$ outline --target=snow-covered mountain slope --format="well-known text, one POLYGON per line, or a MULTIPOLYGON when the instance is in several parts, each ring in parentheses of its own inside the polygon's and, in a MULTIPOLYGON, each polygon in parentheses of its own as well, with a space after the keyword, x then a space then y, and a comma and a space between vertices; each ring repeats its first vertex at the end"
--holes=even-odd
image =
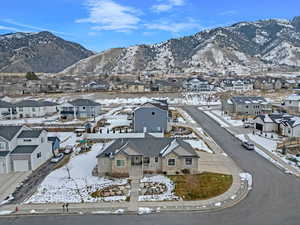
POLYGON ((270 70, 300 71, 300 17, 295 17, 292 21, 275 19, 269 20, 262 20, 254 22, 241 22, 228 27, 219 28, 203 31, 191 36, 176 39, 172 39, 159 44, 149 45, 139 45, 126 48, 111 49, 85 59, 71 66, 62 72, 64 74, 87 74, 91 73, 106 74, 120 74, 127 73, 136 74, 145 72, 150 73, 200 72, 209 73, 209 72, 247 74, 270 70))

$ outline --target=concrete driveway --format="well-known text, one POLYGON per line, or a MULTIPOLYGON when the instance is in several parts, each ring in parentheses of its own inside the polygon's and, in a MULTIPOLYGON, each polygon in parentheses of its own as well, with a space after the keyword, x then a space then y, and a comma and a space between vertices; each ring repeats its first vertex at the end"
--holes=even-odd
POLYGON ((9 195, 14 192, 15 188, 24 180, 28 177, 27 176, 32 172, 13 172, 15 173, 4 174, 0 174, 0 203, 9 195))

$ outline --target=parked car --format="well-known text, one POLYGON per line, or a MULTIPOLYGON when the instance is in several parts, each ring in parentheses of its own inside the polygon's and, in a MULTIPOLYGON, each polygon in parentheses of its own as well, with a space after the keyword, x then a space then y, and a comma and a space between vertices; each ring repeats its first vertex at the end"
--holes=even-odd
POLYGON ((59 153, 56 157, 54 157, 49 161, 52 163, 56 163, 62 160, 64 156, 64 154, 63 153, 59 153))
POLYGON ((244 141, 242 144, 242 146, 248 150, 254 150, 255 146, 254 148, 254 144, 247 141, 244 141))
POLYGON ((65 154, 69 154, 73 152, 73 146, 69 145, 67 145, 64 150, 63 153, 65 154))

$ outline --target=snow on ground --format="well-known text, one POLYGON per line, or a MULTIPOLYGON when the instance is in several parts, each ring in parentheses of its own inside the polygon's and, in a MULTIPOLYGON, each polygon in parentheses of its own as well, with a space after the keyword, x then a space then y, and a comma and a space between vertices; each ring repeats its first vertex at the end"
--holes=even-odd
POLYGON ((259 136, 258 135, 248 134, 248 135, 251 140, 252 141, 262 146, 268 150, 271 151, 275 151, 277 148, 277 142, 273 140, 259 136))
POLYGON ((111 124, 110 125, 104 128, 109 128, 107 129, 111 130, 115 127, 125 126, 129 126, 131 122, 131 121, 127 119, 127 115, 117 115, 119 116, 115 116, 111 119, 108 119, 107 122, 111 124))
POLYGON ((119 179, 111 180, 104 178, 92 176, 92 171, 95 167, 97 163, 96 156, 104 149, 102 144, 94 144, 91 151, 84 154, 81 154, 73 157, 67 165, 54 171, 49 174, 38 188, 37 192, 24 203, 75 203, 86 202, 109 201, 125 200, 127 196, 121 196, 102 198, 93 198, 89 195, 93 192, 111 185, 125 185, 129 181, 126 179, 119 179), (68 170, 69 170, 71 179, 69 179, 68 170))
POLYGON ((250 173, 240 173, 239 175, 241 179, 242 180, 246 180, 248 184, 248 190, 251 190, 252 188, 253 181, 252 176, 250 173))
POLYGON ((220 118, 209 111, 203 111, 203 112, 213 119, 222 127, 229 127, 229 125, 220 119, 220 118))
POLYGON ((224 113, 220 110, 212 110, 212 113, 217 115, 217 116, 221 117, 227 122, 233 126, 243 126, 244 123, 240 120, 234 120, 230 118, 232 117, 224 115, 224 113))
POLYGON ((182 110, 180 113, 184 114, 182 115, 187 122, 196 124, 196 123, 189 114, 182 110))
POLYGON ((2 210, 1 212, 0 210, 0 215, 8 215, 14 212, 12 211, 6 210, 2 210))
POLYGON ((174 188, 174 183, 168 178, 164 176, 160 175, 155 175, 157 176, 145 177, 140 181, 141 183, 145 182, 160 183, 165 184, 167 188, 167 190, 165 193, 158 195, 149 195, 139 196, 139 201, 159 201, 172 200, 176 200, 180 199, 176 196, 175 196, 173 192, 174 188))
POLYGON ((1 202, 0 205, 0 206, 8 203, 14 199, 15 198, 11 195, 13 194, 10 194, 7 199, 1 202))
POLYGON ((19 119, 15 119, 9 120, 11 119, 4 120, 0 120, 0 124, 3 125, 7 125, 11 124, 15 125, 30 124, 35 124, 48 123, 52 123, 58 119, 58 115, 56 115, 52 116, 39 118, 29 118, 19 119))
POLYGON ((138 214, 140 215, 145 214, 149 214, 153 212, 154 211, 150 208, 144 207, 139 207, 138 210, 138 214))
POLYGON ((49 132, 48 134, 48 138, 49 137, 57 136, 60 140, 62 142, 60 143, 60 147, 66 147, 68 145, 74 146, 76 143, 77 138, 75 133, 71 132, 49 132))
POLYGON ((183 140, 188 143, 192 146, 192 147, 197 149, 202 150, 208 153, 213 153, 213 151, 205 144, 203 140, 199 139, 197 140, 183 140))

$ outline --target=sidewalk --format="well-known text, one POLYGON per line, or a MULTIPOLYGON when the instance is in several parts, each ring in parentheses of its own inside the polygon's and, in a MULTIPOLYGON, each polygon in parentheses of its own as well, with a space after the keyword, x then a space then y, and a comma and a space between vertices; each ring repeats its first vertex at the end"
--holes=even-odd
POLYGON ((268 150, 267 149, 256 142, 249 138, 248 134, 244 135, 247 140, 255 144, 256 147, 261 150, 268 156, 279 163, 280 164, 281 164, 283 168, 290 171, 297 176, 299 176, 300 178, 300 172, 296 169, 288 164, 283 160, 279 157, 268 150))

